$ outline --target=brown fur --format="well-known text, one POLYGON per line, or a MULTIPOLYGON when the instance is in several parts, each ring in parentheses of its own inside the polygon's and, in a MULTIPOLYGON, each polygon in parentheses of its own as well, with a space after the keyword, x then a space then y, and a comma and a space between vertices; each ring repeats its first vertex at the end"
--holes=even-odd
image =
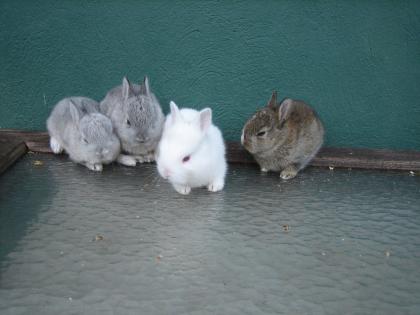
POLYGON ((242 144, 254 157, 262 169, 268 171, 281 171, 281 177, 286 179, 294 177, 298 171, 304 168, 316 154, 321 147, 323 142, 324 130, 322 123, 317 116, 314 110, 302 101, 289 99, 285 99, 279 105, 276 100, 276 92, 274 92, 267 106, 260 110, 252 117, 248 120, 244 127, 243 132, 242 144), (257 134, 265 131, 265 134, 257 134))

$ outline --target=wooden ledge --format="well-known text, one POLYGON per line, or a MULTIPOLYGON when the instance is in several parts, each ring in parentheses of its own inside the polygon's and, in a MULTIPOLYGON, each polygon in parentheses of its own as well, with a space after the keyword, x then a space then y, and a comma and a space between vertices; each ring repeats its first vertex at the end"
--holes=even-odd
POLYGON ((0 132, 0 174, 1 174, 18 159, 22 156, 27 152, 27 148, 25 144, 21 139, 11 136, 3 136, 0 132))
MULTIPOLYGON (((420 152, 416 151, 398 151, 378 149, 348 148, 333 148, 327 147, 322 149, 309 165, 320 167, 355 168, 372 169, 403 170, 412 171, 420 171, 420 152)), ((51 153, 49 145, 49 137, 47 132, 27 131, 8 129, 0 129, 0 139, 16 139, 21 142, 25 143, 28 150, 35 152, 51 153)), ((256 163, 251 155, 237 142, 227 142, 227 158, 229 163, 256 163)))

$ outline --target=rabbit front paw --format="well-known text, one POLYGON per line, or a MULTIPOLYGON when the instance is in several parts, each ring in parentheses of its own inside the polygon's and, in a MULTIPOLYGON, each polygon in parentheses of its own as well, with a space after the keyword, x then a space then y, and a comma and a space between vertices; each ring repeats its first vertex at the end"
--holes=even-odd
POLYGON ((87 163, 85 164, 87 168, 93 171, 96 171, 101 172, 103 169, 103 165, 98 163, 95 164, 87 163))
POLYGON ((63 149, 62 147, 55 138, 51 137, 50 140, 50 144, 51 150, 54 152, 52 153, 58 154, 62 153, 63 149))
POLYGON ((150 152, 150 154, 135 156, 136 161, 138 161, 140 163, 149 163, 154 161, 154 154, 151 154, 150 152))
POLYGON ((191 187, 187 186, 179 185, 173 185, 174 189, 179 193, 183 195, 188 195, 191 191, 191 187))
POLYGON ((298 172, 295 167, 291 166, 287 166, 280 174, 280 177, 284 180, 286 180, 294 178, 297 174, 298 172))
POLYGON ((136 164, 137 162, 135 157, 128 155, 126 155, 120 154, 117 159, 118 163, 119 163, 126 166, 136 166, 136 164))
POLYGON ((207 186, 207 187, 210 192, 216 192, 221 191, 224 187, 224 182, 222 181, 215 181, 211 183, 207 186))

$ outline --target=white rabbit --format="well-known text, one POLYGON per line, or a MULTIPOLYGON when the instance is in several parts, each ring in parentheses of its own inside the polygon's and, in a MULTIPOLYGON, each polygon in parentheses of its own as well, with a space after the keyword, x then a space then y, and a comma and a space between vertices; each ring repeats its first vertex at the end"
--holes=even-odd
POLYGON ((162 137, 159 143, 156 160, 158 169, 160 175, 171 183, 176 191, 182 194, 190 194, 191 188, 198 187, 207 186, 208 190, 214 192, 222 190, 224 186, 224 181, 227 168, 225 157, 225 147, 221 132, 217 127, 212 124, 212 112, 210 108, 206 108, 200 111, 200 112, 189 108, 179 109, 175 103, 171 101, 170 106, 171 111, 168 115, 165 122, 162 137))
POLYGON ((62 100, 56 104, 47 121, 47 127, 50 137, 50 146, 53 152, 57 154, 65 150, 69 155, 70 159, 77 163, 83 164, 90 169, 96 171, 102 171, 102 164, 106 164, 110 163, 116 159, 120 152, 120 143, 118 138, 113 131, 112 123, 110 119, 99 112, 99 104, 95 101, 91 99, 83 97, 71 97, 62 100))

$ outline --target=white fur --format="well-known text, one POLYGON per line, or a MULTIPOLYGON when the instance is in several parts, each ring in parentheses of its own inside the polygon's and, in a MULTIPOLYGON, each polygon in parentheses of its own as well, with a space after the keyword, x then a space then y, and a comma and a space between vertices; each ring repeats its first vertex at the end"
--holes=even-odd
POLYGON ((157 159, 157 165, 160 175, 171 183, 176 191, 182 194, 189 194, 192 188, 206 186, 208 190, 214 192, 222 190, 224 186, 224 181, 227 168, 225 157, 225 147, 221 132, 211 121, 211 109, 207 108, 199 112, 195 110, 186 108, 179 110, 175 103, 171 102, 171 112, 166 119, 161 140, 158 146, 157 159), (190 156, 190 160, 184 163, 182 159, 187 156, 190 156))

